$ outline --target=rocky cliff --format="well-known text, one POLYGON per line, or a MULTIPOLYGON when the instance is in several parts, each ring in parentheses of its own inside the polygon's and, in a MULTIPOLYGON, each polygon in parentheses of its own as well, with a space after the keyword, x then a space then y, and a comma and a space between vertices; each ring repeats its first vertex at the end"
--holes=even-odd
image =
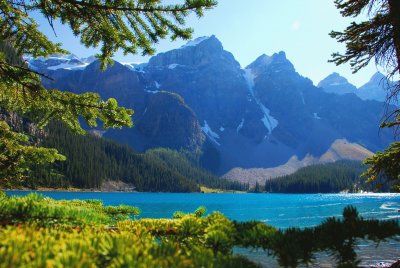
MULTIPOLYGON (((157 146, 204 152, 205 162, 220 174, 225 174, 227 179, 234 170, 257 169, 261 177, 266 178, 269 173, 261 170, 285 166, 296 167, 329 159, 360 158, 360 152, 373 152, 386 147, 392 140, 392 132, 378 129, 384 110, 383 103, 375 100, 364 100, 355 94, 369 88, 356 89, 344 78, 337 74, 330 75, 315 88, 311 80, 299 74, 283 52, 276 53, 270 56, 262 55, 245 68, 241 67, 232 54, 224 50, 223 45, 215 36, 196 39, 179 48, 152 57, 147 64, 121 64, 117 62, 105 71, 100 71, 98 62, 90 60, 79 60, 82 64, 74 65, 70 62, 43 63, 44 59, 29 61, 31 67, 47 73, 55 79, 44 81, 46 86, 75 92, 96 91, 104 98, 115 97, 121 105, 135 109, 133 129, 108 130, 102 135, 130 145, 140 152, 157 146), (347 146, 346 154, 333 154, 339 139, 355 146, 347 146)), ((363 157, 369 155, 361 153, 363 157)))

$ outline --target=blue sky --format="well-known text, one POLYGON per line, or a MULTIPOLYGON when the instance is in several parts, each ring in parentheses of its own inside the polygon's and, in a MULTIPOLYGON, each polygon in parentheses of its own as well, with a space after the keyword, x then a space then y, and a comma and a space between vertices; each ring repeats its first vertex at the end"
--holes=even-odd
MULTIPOLYGON (((239 0, 219 0, 218 6, 212 10, 206 11, 205 16, 199 19, 194 14, 187 19, 187 26, 194 29, 193 38, 214 35, 221 41, 225 49, 231 52, 243 68, 263 54, 271 55, 280 51, 285 51, 288 58, 294 65, 297 71, 302 75, 310 78, 316 85, 322 79, 334 71, 344 76, 352 83, 359 86, 367 82, 377 69, 374 63, 353 75, 349 65, 337 67, 332 63, 328 63, 331 53, 339 51, 344 52, 345 48, 343 44, 338 43, 327 34, 332 30, 343 30, 353 19, 343 18, 335 7, 332 0, 249 0, 245 1, 239 0)), ((96 53, 96 49, 87 49, 80 44, 78 39, 74 37, 66 27, 56 24, 57 38, 47 24, 45 20, 39 19, 42 29, 52 40, 63 43, 64 48, 81 57, 86 57, 96 53)), ((172 42, 168 39, 162 41, 155 46, 158 52, 163 52, 171 49, 178 48, 186 42, 181 40, 172 42)), ((125 62, 147 62, 148 58, 135 55, 124 56, 119 52, 114 59, 125 62)))

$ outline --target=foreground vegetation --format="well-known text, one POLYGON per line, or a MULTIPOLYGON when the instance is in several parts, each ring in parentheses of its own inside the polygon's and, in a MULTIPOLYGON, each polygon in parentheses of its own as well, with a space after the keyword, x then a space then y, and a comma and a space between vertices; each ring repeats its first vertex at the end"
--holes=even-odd
POLYGON ((358 260, 354 249, 358 238, 368 239, 378 242, 400 234, 399 222, 391 221, 363 220, 354 208, 348 207, 344 209, 343 219, 330 218, 317 227, 302 229, 294 228, 279 230, 263 223, 254 221, 246 222, 231 221, 222 214, 217 212, 205 215, 205 208, 201 207, 191 214, 176 212, 171 219, 134 219, 141 212, 138 208, 127 206, 104 206, 99 200, 88 200, 58 201, 35 194, 22 197, 8 196, 0 192, 0 267, 221 267, 255 267, 259 266, 244 257, 232 254, 233 247, 259 248, 276 257, 282 267, 294 267, 314 261, 314 253, 323 251, 332 253, 335 257, 338 267, 356 267, 358 260))

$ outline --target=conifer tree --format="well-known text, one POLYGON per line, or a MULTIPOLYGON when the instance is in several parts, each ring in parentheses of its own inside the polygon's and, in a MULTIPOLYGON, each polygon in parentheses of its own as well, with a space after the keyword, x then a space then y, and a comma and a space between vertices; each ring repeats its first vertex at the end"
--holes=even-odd
MULTIPOLYGON (((363 12, 367 12, 369 19, 358 23, 352 22, 343 32, 333 31, 330 33, 331 37, 336 38, 338 41, 346 44, 346 52, 343 54, 334 52, 332 61, 338 65, 346 63, 350 63, 354 73, 367 66, 373 60, 387 71, 389 80, 400 73, 400 0, 335 0, 336 6, 344 17, 357 17, 363 12)), ((399 142, 390 145, 390 147, 383 152, 379 153, 364 162, 371 166, 365 174, 370 180, 374 180, 379 174, 383 174, 400 184, 400 157, 399 142)), ((391 127, 395 129, 395 133, 398 134, 400 123, 400 109, 396 108, 389 115, 381 127, 391 127)), ((396 82, 392 87, 387 86, 387 101, 396 103, 400 92, 400 82, 396 82)))
MULTIPOLYGON (((105 128, 113 127, 132 126, 131 116, 134 111, 120 107, 115 99, 102 100, 98 94, 92 93, 75 94, 54 89, 46 90, 41 83, 41 79, 48 79, 48 77, 28 69, 21 59, 22 54, 29 54, 35 57, 41 56, 46 57, 52 54, 68 53, 60 44, 51 42, 39 29, 31 14, 40 13, 45 17, 54 31, 53 22, 59 20, 62 24, 67 25, 86 47, 100 47, 100 52, 97 56, 103 69, 112 63, 112 56, 120 49, 125 53, 140 53, 148 56, 155 52, 153 45, 161 39, 169 37, 173 40, 178 38, 187 39, 191 37, 192 29, 185 27, 185 18, 192 12, 201 17, 204 11, 217 5, 214 0, 185 0, 182 4, 166 5, 158 0, 19 0, 0 0, 0 109, 8 113, 15 112, 37 123, 40 128, 44 126, 51 120, 62 121, 75 132, 84 133, 78 118, 84 119, 89 126, 96 126, 99 119, 105 128)), ((23 176, 29 169, 28 164, 50 162, 64 158, 55 151, 42 148, 35 152, 35 157, 27 157, 35 148, 29 145, 27 137, 18 136, 6 122, 0 122, 0 168, 10 177, 23 176), (24 159, 24 168, 21 168, 20 159, 24 159)), ((0 173, 0 179, 5 177, 0 173)))

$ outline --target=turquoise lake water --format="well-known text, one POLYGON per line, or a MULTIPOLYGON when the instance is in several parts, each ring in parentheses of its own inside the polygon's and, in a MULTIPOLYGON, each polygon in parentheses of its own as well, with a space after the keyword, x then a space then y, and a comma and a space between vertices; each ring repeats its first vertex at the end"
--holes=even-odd
MULTIPOLYGON (((344 207, 348 205, 354 205, 364 218, 393 219, 400 218, 400 194, 231 194, 165 193, 121 193, 87 192, 50 192, 44 191, 40 194, 56 199, 101 199, 105 205, 116 205, 123 204, 135 206, 141 209, 140 218, 171 218, 175 211, 193 212, 200 206, 205 206, 209 212, 214 211, 220 211, 230 219, 242 221, 253 220, 259 220, 280 228, 284 228, 292 226, 307 227, 319 224, 326 218, 332 216, 340 217, 344 207)), ((9 191, 8 194, 19 195, 25 195, 30 192, 22 191, 9 191)))
MULTIPOLYGON (((135 206, 141 209, 140 218, 171 218, 175 211, 192 212, 200 206, 205 206, 209 212, 214 211, 219 211, 232 220, 246 221, 251 220, 259 220, 279 228, 285 228, 293 226, 300 227, 309 227, 317 225, 330 216, 340 217, 344 207, 348 205, 355 206, 363 218, 373 218, 383 220, 400 219, 400 194, 230 194, 168 193, 111 193, 89 192, 50 192, 44 191, 40 194, 56 199, 101 199, 105 205, 117 205, 122 204, 135 206)), ((400 258, 400 241, 389 241, 382 244, 378 247, 367 241, 359 241, 359 255, 363 260, 364 265, 376 264, 378 262, 390 262, 400 258)), ((252 252, 244 250, 239 250, 240 254, 244 254, 268 267, 275 267, 276 263, 263 252, 252 252)), ((27 195, 28 191, 7 191, 11 195, 27 195)), ((316 267, 329 267, 329 261, 325 260, 328 264, 319 263, 316 267)))

